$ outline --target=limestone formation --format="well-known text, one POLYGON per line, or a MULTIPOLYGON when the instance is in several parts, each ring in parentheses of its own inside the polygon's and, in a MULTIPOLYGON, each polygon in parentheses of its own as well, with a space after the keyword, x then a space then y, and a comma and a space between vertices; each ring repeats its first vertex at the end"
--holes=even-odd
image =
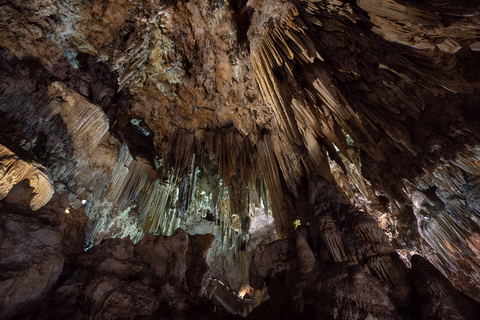
POLYGON ((191 309, 193 299, 198 298, 201 291, 205 288, 209 269, 205 262, 205 257, 212 245, 213 237, 209 235, 190 236, 180 229, 172 237, 157 236, 150 236, 135 245, 128 239, 108 239, 84 253, 77 256, 71 266, 67 267, 62 278, 56 285, 51 299, 41 311, 41 319, 56 319, 61 317, 102 319, 128 319, 140 316, 146 316, 172 318, 189 318, 189 312, 197 319, 203 311, 207 316, 211 313, 205 306, 196 311, 191 309))
POLYGON ((64 261, 63 246, 63 231, 65 227, 64 212, 69 200, 56 195, 47 206, 34 212, 28 209, 23 201, 19 207, 11 204, 2 203, 0 209, 0 267, 2 271, 2 276, 0 280, 0 319, 13 319, 33 313, 56 283, 62 273, 64 261))
MULTIPOLYGON (((311 188, 311 199, 320 203, 328 203, 327 207, 339 209, 329 210, 338 229, 337 237, 345 246, 346 255, 351 257, 348 264, 331 259, 328 255, 314 257, 310 256, 308 265, 302 252, 311 251, 310 246, 302 233, 298 233, 296 247, 274 243, 264 247, 258 247, 255 254, 266 258, 253 260, 250 269, 250 278, 257 280, 251 283, 260 288, 263 279, 267 284, 271 298, 248 316, 252 319, 262 318, 271 319, 279 317, 290 319, 300 318, 317 319, 363 319, 367 318, 388 319, 404 319, 419 316, 423 319, 447 319, 451 317, 462 319, 474 319, 479 303, 454 289, 445 277, 426 260, 418 256, 412 258, 413 270, 408 271, 373 218, 361 213, 356 213, 339 198, 321 199, 334 193, 332 186, 324 180, 315 178, 311 188), (296 250, 299 262, 287 264, 284 257, 294 254, 296 250), (275 268, 268 271, 263 265, 264 261, 275 268), (353 232, 345 232, 352 227, 358 230, 353 232), (417 298, 414 302, 412 297, 415 292, 417 298), (335 202, 342 201, 335 206, 335 202), (325 306, 336 306, 331 308, 325 306)), ((312 240, 319 242, 323 241, 323 237, 316 239, 312 232, 312 240)))
POLYGON ((32 188, 30 192, 31 195, 26 194, 24 198, 32 210, 38 210, 50 200, 54 192, 54 190, 51 179, 47 174, 45 168, 39 164, 32 161, 26 161, 17 156, 16 154, 3 145, 0 145, 0 160, 1 170, 0 175, 0 200, 7 196, 14 186, 25 180, 28 180, 28 185, 32 188))
POLYGON ((479 204, 480 140, 480 4, 478 0, 357 0, 63 0, 0 0, 0 209, 1 261, 0 317, 97 319, 132 318, 236 318, 235 312, 253 318, 413 319, 422 318, 474 318, 480 301, 480 208, 479 204), (210 277, 224 284, 215 288, 210 277))

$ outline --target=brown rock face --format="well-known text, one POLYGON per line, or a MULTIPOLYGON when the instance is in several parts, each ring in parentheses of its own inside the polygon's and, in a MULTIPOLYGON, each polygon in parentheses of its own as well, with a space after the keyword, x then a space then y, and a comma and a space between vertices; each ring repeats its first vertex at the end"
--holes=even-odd
POLYGON ((152 314, 158 307, 158 302, 155 298, 155 290, 140 281, 131 280, 131 276, 139 275, 142 270, 141 262, 134 258, 134 247, 130 240, 111 239, 103 242, 85 254, 79 256, 69 269, 65 270, 61 280, 55 288, 52 300, 47 303, 52 306, 43 312, 42 319, 68 317, 79 319, 86 318, 99 319, 126 319, 142 315, 147 316, 152 314))
POLYGON ((415 255, 412 259, 412 272, 415 289, 417 296, 422 303, 418 306, 419 310, 419 314, 422 319, 475 319, 478 315, 480 311, 480 307, 477 302, 454 289, 451 283, 429 262, 421 256, 415 255))
POLYGON ((179 287, 193 297, 199 296, 207 281, 209 268, 205 261, 206 255, 215 241, 215 237, 211 234, 190 236, 181 229, 177 229, 174 235, 170 237, 156 237, 148 235, 141 240, 136 246, 135 250, 140 259, 150 264, 154 271, 156 276, 164 278, 173 285, 179 287))
POLYGON ((55 284, 62 272, 64 263, 63 246, 63 230, 64 226, 63 215, 66 206, 59 205, 59 196, 55 195, 47 206, 35 212, 31 211, 24 206, 20 207, 2 203, 0 209, 0 268, 1 272, 0 283, 0 319, 9 319, 24 316, 35 310, 55 284))
MULTIPOLYGON (((141 241, 135 245, 128 239, 108 239, 77 257, 64 272, 61 279, 55 288, 52 299, 47 301, 47 308, 41 311, 41 319, 68 317, 74 319, 130 319, 141 316, 157 316, 162 315, 168 318, 186 317, 191 313, 195 319, 198 315, 192 308, 209 278, 209 269, 204 259, 213 244, 215 238, 210 235, 200 235, 190 236, 179 228, 171 237, 148 235, 141 241)), ((209 313, 208 309, 202 307, 203 312, 209 313)))

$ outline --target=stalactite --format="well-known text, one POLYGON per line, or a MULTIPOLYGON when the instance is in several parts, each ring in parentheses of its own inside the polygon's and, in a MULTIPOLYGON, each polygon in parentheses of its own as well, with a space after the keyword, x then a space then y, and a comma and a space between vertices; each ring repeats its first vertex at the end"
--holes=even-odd
POLYGON ((288 217, 282 214, 283 200, 284 191, 282 185, 281 177, 277 163, 269 140, 259 141, 257 146, 258 148, 260 162, 264 172, 266 183, 268 187, 269 193, 276 196, 271 198, 272 210, 276 223, 277 234, 282 236, 290 233, 289 227, 292 228, 287 221, 288 217))
POLYGON ((151 185, 152 191, 150 192, 146 192, 139 202, 140 209, 139 210, 142 217, 142 229, 149 233, 169 235, 166 231, 170 228, 167 223, 167 217, 173 215, 172 211, 175 211, 174 204, 176 203, 178 195, 177 186, 175 182, 171 180, 164 184, 160 183, 158 180, 151 185))
POLYGON ((430 252, 426 257, 456 285, 462 283, 462 278, 466 276, 470 279, 471 285, 462 284, 464 290, 471 295, 476 293, 480 279, 480 261, 477 256, 480 251, 480 208, 476 194, 479 184, 480 152, 476 147, 458 155, 457 159, 447 162, 443 165, 438 167, 432 172, 417 178, 414 182, 406 183, 406 189, 410 191, 415 214, 417 219, 418 230, 422 238, 433 251, 424 248, 425 252, 430 252))
POLYGON ((156 180, 157 176, 156 172, 148 162, 144 159, 140 157, 136 157, 131 163, 129 167, 129 172, 123 183, 121 188, 122 192, 116 202, 129 201, 133 200, 138 198, 140 192, 148 190, 150 185, 156 180))
MULTIPOLYGON (((232 185, 232 175, 246 186, 246 196, 248 205, 245 209, 245 214, 237 214, 245 220, 248 210, 248 206, 257 207, 264 206, 268 213, 269 205, 268 194, 265 182, 264 173, 261 172, 256 149, 248 138, 232 130, 219 131, 201 131, 193 134, 183 130, 177 130, 169 139, 169 145, 165 157, 165 167, 173 168, 173 177, 187 189, 181 191, 190 198, 190 204, 186 210, 190 214, 199 214, 204 215, 207 209, 212 212, 223 228, 222 242, 228 247, 233 246, 236 240, 232 231, 233 223, 231 216, 237 213, 231 211, 234 207, 225 205, 225 199, 231 199, 225 187, 232 185), (210 174, 209 189, 201 188, 200 185, 204 183, 204 173, 210 174), (209 206, 201 206, 199 201, 205 201, 209 206), (199 194, 204 191, 204 195, 199 194)), ((281 210, 281 206, 274 209, 281 210)))
POLYGON ((388 40, 399 42, 403 44, 412 45, 420 49, 424 49, 430 46, 427 40, 417 43, 412 38, 412 33, 417 32, 421 30, 425 33, 425 29, 432 29, 439 26, 441 22, 441 16, 435 12, 431 12, 417 8, 411 5, 405 5, 392 0, 362 0, 357 3, 363 10, 368 12, 372 17, 372 21, 380 27, 374 29, 388 40), (407 21, 409 25, 405 25, 407 21), (416 27, 421 26, 422 28, 416 27))
POLYGON ((129 42, 130 44, 127 49, 124 56, 123 55, 115 61, 113 70, 119 70, 120 74, 118 78, 119 91, 129 84, 141 71, 143 64, 147 61, 149 52, 148 49, 150 38, 148 27, 147 29, 140 31, 135 31, 130 37, 129 42))
POLYGON ((112 200, 119 199, 122 191, 122 186, 129 172, 129 167, 133 159, 125 142, 121 147, 119 155, 118 161, 113 172, 112 177, 109 188, 107 191, 107 198, 112 200))
POLYGON ((87 223, 88 227, 86 238, 85 247, 87 251, 91 246, 99 244, 104 238, 124 238, 128 237, 135 243, 142 239, 145 233, 139 226, 140 222, 137 215, 133 212, 132 207, 127 207, 123 209, 113 206, 111 202, 103 200, 105 201, 98 201, 91 204, 86 212, 88 217, 87 223))
POLYGON ((113 62, 112 70, 118 72, 118 92, 120 92, 123 88, 128 87, 131 92, 135 92, 137 88, 136 82, 140 82, 145 80, 143 74, 146 68, 145 65, 149 58, 149 48, 151 44, 151 30, 155 29, 162 15, 166 14, 167 5, 160 5, 157 9, 157 13, 152 15, 147 19, 143 19, 142 24, 137 25, 127 41, 125 51, 119 54, 113 62))
MULTIPOLYGON (((50 173, 53 180, 60 183, 60 193, 66 185, 71 193, 75 194, 74 198, 83 199, 90 197, 100 197, 108 183, 107 175, 112 173, 117 160, 119 142, 109 132, 109 120, 100 106, 92 103, 86 98, 62 82, 53 82, 44 89, 29 95, 30 107, 27 117, 22 118, 18 125, 28 134, 30 141, 21 147, 29 151, 35 147, 42 147, 49 156, 47 162, 54 161, 59 165, 50 166, 50 173), (38 145, 38 141, 33 137, 40 133, 45 134, 48 138, 44 146, 38 145)), ((2 104, 1 109, 5 112, 8 118, 14 117, 15 105, 2 104)), ((18 95, 22 91, 18 91, 14 93, 18 95)))
MULTIPOLYGON (((370 72, 359 64, 370 65, 367 61, 362 61, 348 71, 355 75, 352 89, 337 86, 336 78, 345 76, 330 69, 320 53, 324 51, 318 43, 331 45, 328 41, 322 41, 323 36, 338 39, 338 46, 343 48, 349 40, 354 41, 357 34, 348 32, 348 26, 343 17, 348 17, 352 24, 361 19, 351 10, 347 13, 349 5, 338 2, 303 1, 267 2, 259 1, 251 4, 255 9, 248 35, 250 41, 251 61, 255 77, 264 101, 273 113, 278 130, 275 134, 273 146, 281 174, 294 195, 298 196, 296 188, 304 171, 298 169, 300 161, 308 174, 319 174, 325 177, 330 177, 326 152, 345 171, 364 197, 371 201, 376 197, 362 176, 359 152, 351 149, 366 151, 374 160, 385 161, 384 155, 377 145, 380 136, 384 136, 391 145, 414 156, 419 152, 412 143, 406 119, 419 117, 430 96, 444 95, 446 90, 454 92, 466 92, 467 83, 454 72, 447 74, 435 65, 435 60, 430 56, 406 49, 400 52, 380 52, 375 76, 385 76, 392 81, 371 83, 366 77, 370 72), (331 19, 331 14, 341 18, 333 31, 323 28, 319 18, 331 19), (356 101, 345 99, 361 89, 367 92, 368 99, 356 101), (355 140, 355 148, 350 147, 348 140, 355 140)), ((433 28, 441 21, 439 14, 400 4, 392 0, 372 1, 361 1, 360 6, 373 14, 395 22, 397 31, 402 32, 415 25, 433 28), (413 24, 404 25, 406 21, 413 24)), ((393 177, 385 174, 385 187, 402 194, 393 177)), ((437 29, 431 30, 432 38, 447 36, 448 28, 441 26, 437 29)), ((345 49, 342 54, 355 60, 362 58, 345 49)), ((360 34, 369 44, 374 46, 375 38, 360 34)), ((454 42, 446 40, 445 46, 455 46, 454 42)), ((358 42, 358 48, 368 48, 366 44, 358 42)))
POLYGON ((96 149, 108 131, 109 127, 109 122, 107 116, 99 106, 88 102, 88 100, 82 97, 72 89, 68 89, 63 83, 55 82, 49 88, 49 94, 53 99, 47 107, 40 111, 39 117, 44 118, 47 122, 55 115, 60 115, 66 126, 68 134, 72 137, 75 150, 79 157, 86 157, 96 149))
POLYGON ((411 22, 425 24, 435 26, 440 22, 440 16, 437 14, 416 8, 412 6, 406 6, 392 0, 360 0, 358 4, 360 7, 364 8, 393 20, 407 20, 411 22))
POLYGON ((191 133, 179 128, 168 140, 168 147, 165 151, 165 165, 174 168, 174 174, 179 177, 186 172, 191 173, 191 165, 195 155, 199 157, 198 164, 207 166, 213 159, 217 165, 221 180, 225 185, 229 185, 231 175, 238 171, 241 178, 246 184, 259 170, 255 160, 256 154, 253 144, 248 138, 233 130, 207 131, 200 130, 200 132, 191 133))
POLYGON ((376 159, 383 159, 383 156, 358 118, 356 113, 348 103, 327 72, 319 61, 323 60, 306 32, 307 28, 301 17, 310 16, 318 10, 315 3, 304 0, 302 10, 307 10, 300 15, 297 7, 292 2, 285 2, 278 10, 278 22, 274 24, 264 21, 265 17, 260 14, 254 17, 255 29, 249 31, 251 40, 252 62, 256 79, 266 103, 271 107, 276 118, 278 125, 287 138, 295 144, 300 138, 310 150, 316 150, 315 167, 324 174, 328 174, 325 151, 317 147, 316 139, 326 136, 342 148, 345 144, 345 137, 338 135, 338 129, 331 128, 339 125, 345 130, 349 132, 360 145, 376 159), (310 88, 300 89, 298 96, 287 96, 282 92, 287 92, 285 82, 292 86, 298 86, 301 79, 295 79, 290 71, 295 64, 302 66, 303 76, 308 79, 310 88), (285 75, 285 79, 274 75, 274 71, 285 75), (318 162, 322 158, 321 164, 318 162))

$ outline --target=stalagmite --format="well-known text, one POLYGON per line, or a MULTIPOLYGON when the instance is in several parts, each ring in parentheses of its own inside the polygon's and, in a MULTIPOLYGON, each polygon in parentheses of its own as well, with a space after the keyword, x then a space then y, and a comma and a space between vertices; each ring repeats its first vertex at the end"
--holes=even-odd
POLYGON ((300 230, 298 230, 296 234, 296 243, 297 255, 299 262, 299 271, 302 273, 308 273, 312 271, 315 266, 315 257, 308 243, 300 230))
POLYGON ((321 235, 323 242, 327 249, 331 259, 334 262, 343 262, 347 261, 347 255, 346 257, 344 246, 342 242, 342 238, 340 236, 332 219, 328 216, 322 216, 318 217, 314 224, 318 226, 318 230, 321 235))

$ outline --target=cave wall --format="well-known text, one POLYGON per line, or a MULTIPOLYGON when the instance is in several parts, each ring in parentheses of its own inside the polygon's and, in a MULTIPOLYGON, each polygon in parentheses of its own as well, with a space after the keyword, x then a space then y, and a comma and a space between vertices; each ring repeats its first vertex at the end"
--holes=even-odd
MULTIPOLYGON (((87 248, 111 237, 129 238, 136 244, 148 233, 171 235, 180 226, 194 230, 188 223, 205 224, 214 219, 219 258, 227 250, 219 275, 232 265, 246 278, 245 262, 255 260, 240 249, 244 240, 254 238, 247 226, 259 209, 275 218, 275 234, 281 238, 296 237, 295 224, 312 225, 314 259, 300 236, 296 241, 307 261, 301 270, 311 270, 312 260, 368 266, 374 278, 383 283, 412 280, 407 276, 391 276, 388 270, 403 269, 400 262, 379 262, 359 247, 358 242, 372 242, 375 249, 395 258, 395 250, 409 267, 413 267, 412 256, 418 253, 430 261, 458 289, 479 301, 479 211, 477 207, 480 86, 479 1, 459 2, 371 0, 353 1, 156 1, 29 1, 0 1, 0 163, 0 198, 39 210, 50 200, 67 191, 71 216, 80 231, 69 231, 71 238, 82 238, 81 219, 87 220, 87 248), (328 180, 347 202, 374 217, 390 239, 385 239, 370 217, 361 213, 353 223, 314 208, 327 205, 313 202, 307 185, 315 183, 317 174, 328 180), (358 227, 375 234, 375 238, 357 239, 358 227), (386 272, 379 269, 385 264, 391 265, 386 272)), ((393 311, 404 298, 392 297, 386 308, 393 311)), ((252 247, 266 239, 246 241, 252 247)))
POLYGON ((0 280, 1 295, 0 304, 0 319, 130 319, 142 316, 165 319, 195 319, 216 318, 223 313, 215 314, 200 297, 210 278, 209 268, 205 257, 215 241, 214 235, 189 235, 179 228, 172 236, 158 236, 148 235, 135 245, 130 239, 106 239, 87 252, 83 250, 85 235, 85 219, 75 219, 82 213, 65 212, 68 205, 68 193, 61 196, 55 195, 41 210, 33 211, 23 203, 1 203, 0 238, 2 243, 0 265, 2 276, 0 280), (81 234, 78 229, 83 223, 83 237, 73 238, 72 233, 81 234))
POLYGON ((333 186, 323 178, 312 178, 309 188, 310 202, 312 206, 310 225, 298 227, 295 238, 281 240, 257 247, 250 265, 250 276, 252 287, 261 288, 266 284, 270 298, 249 314, 247 319, 297 319, 302 318, 315 319, 474 319, 478 315, 480 304, 466 295, 455 289, 445 276, 423 257, 416 255, 411 258, 412 268, 407 268, 393 248, 390 242, 373 217, 350 206, 343 200, 333 186))

